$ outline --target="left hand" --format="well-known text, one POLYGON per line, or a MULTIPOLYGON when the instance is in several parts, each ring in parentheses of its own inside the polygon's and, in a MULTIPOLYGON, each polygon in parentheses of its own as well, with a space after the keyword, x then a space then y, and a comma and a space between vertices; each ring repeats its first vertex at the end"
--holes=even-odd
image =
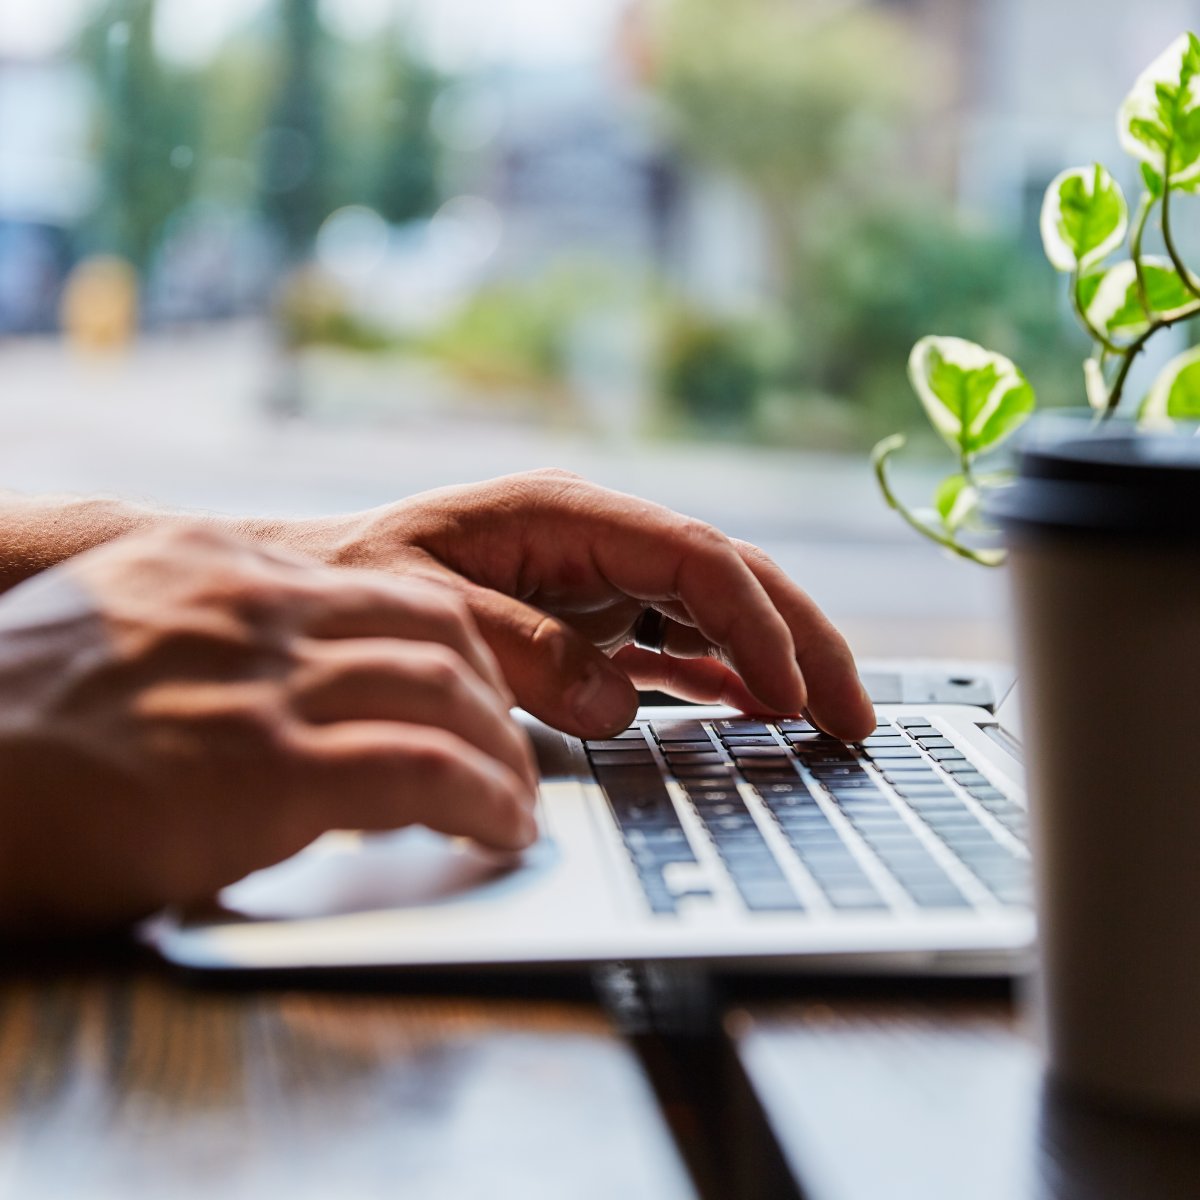
POLYGON ((848 740, 864 737, 874 726, 874 714, 844 640, 811 600, 761 550, 660 506, 594 485, 566 472, 547 470, 501 478, 487 483, 440 489, 361 514, 280 525, 241 525, 250 534, 281 541, 329 563, 393 571, 451 586, 463 596, 522 708, 575 736, 599 737, 626 727, 637 712, 636 687, 661 688, 682 698, 763 713, 808 713, 825 731, 848 740), (667 616, 663 655, 632 646, 633 627, 648 605, 667 616))

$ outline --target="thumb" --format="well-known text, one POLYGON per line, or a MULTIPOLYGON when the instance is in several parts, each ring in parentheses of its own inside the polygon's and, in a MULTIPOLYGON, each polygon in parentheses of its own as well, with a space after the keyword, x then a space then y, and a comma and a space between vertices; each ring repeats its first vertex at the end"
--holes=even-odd
POLYGON ((498 592, 475 585, 464 594, 482 636, 488 642, 519 705, 534 716, 571 735, 594 738, 620 732, 633 721, 637 708, 637 692, 627 676, 590 642, 565 623, 529 605, 498 592))

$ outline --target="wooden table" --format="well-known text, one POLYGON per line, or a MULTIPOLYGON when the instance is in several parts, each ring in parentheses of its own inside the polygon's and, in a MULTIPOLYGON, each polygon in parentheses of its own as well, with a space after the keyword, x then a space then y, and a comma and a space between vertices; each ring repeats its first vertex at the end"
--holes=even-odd
POLYGON ((197 986, 118 951, 97 961, 24 965, 11 959, 0 987, 0 1196, 46 1200, 188 1200, 413 1198, 417 1200, 692 1200, 695 1194, 635 1055, 588 1000, 523 991, 485 996, 405 990, 403 982, 377 983, 372 991, 197 986))
POLYGON ((993 987, 977 985, 908 985, 898 983, 795 985, 790 996, 755 1000, 728 1010, 724 1023, 734 1054, 793 1180, 790 1187, 764 1186, 744 1171, 739 1200, 945 1200, 1189 1200, 1200 1197, 1200 1124, 1155 1121, 1088 1106, 1048 1085, 1020 1003, 993 987))

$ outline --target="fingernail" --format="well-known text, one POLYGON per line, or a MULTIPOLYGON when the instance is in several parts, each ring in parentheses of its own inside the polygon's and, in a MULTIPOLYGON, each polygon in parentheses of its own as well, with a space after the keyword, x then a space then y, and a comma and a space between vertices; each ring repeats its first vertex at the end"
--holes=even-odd
POLYGON ((516 826, 516 833, 513 843, 516 849, 525 849, 532 845, 538 839, 539 829, 533 811, 529 809, 521 809, 516 826))
POLYGON ((636 711, 636 699, 631 697, 631 685, 622 676, 595 666, 589 666, 583 679, 568 691, 567 698, 572 712, 581 724, 615 730, 628 724, 636 711))

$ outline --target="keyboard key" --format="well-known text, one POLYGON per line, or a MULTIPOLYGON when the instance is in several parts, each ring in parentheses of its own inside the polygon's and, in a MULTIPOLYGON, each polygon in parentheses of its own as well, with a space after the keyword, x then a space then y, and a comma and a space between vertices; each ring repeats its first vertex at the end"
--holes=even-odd
POLYGON ((770 731, 767 725, 760 721, 746 718, 733 718, 714 721, 713 725, 720 737, 729 734, 737 736, 755 735, 760 736, 770 736, 770 731))
POLYGON ((674 915, 677 911, 674 897, 668 889, 659 872, 652 870, 639 874, 639 879, 641 883, 644 897, 652 913, 656 915, 674 915))
POLYGON ((677 751, 672 747, 664 747, 664 755, 669 765, 674 766, 713 765, 723 764, 726 760, 714 749, 706 752, 702 751, 677 751))
POLYGON ((812 724, 806 720, 797 718, 790 718, 786 719, 782 719, 776 722, 779 729, 785 733, 814 732, 818 732, 812 724))
POLYGON ((959 796, 941 782, 941 780, 931 784, 922 782, 911 784, 902 782, 893 784, 894 790, 914 808, 929 809, 940 806, 950 805, 957 809, 961 809, 963 804, 959 796))
POLYGON ((857 858, 841 838, 840 833, 836 842, 824 837, 810 837, 798 834, 789 829, 787 832, 792 845, 803 861, 809 864, 820 864, 829 870, 843 867, 848 870, 862 870, 857 858))
POLYGON ((992 894, 1003 904, 1007 906, 1028 906, 1032 901, 1032 890, 1031 885, 1027 880, 1019 882, 1001 885, 991 888, 992 894))
POLYGON ((970 902, 953 883, 947 881, 944 885, 939 883, 919 883, 906 885, 905 889, 917 905, 923 908, 943 908, 962 909, 971 907, 970 902))
POLYGON ((887 797, 878 791, 870 792, 861 790, 833 796, 834 802, 841 811, 852 818, 859 816, 869 817, 883 815, 895 820, 900 820, 897 810, 887 797))
POLYGON ((584 743, 589 753, 606 751, 613 752, 640 752, 648 749, 648 744, 639 734, 635 739, 622 734, 615 739, 608 739, 596 741, 588 741, 584 743))
POLYGON ((913 735, 922 747, 931 750, 937 748, 949 749, 953 747, 953 743, 948 739, 937 734, 930 735, 926 735, 919 731, 913 731, 913 735))
POLYGON ((935 748, 929 751, 930 756, 936 761, 942 763, 961 760, 966 758, 964 752, 956 748, 935 748))
POLYGON ((678 742, 709 741, 707 734, 702 723, 698 721, 688 720, 664 721, 652 723, 651 728, 659 743, 678 742))
POLYGON ((702 740, 688 741, 669 741, 662 746, 664 754, 668 754, 694 752, 719 753, 719 747, 708 738, 702 740))
POLYGON ((954 776, 971 775, 975 775, 980 774, 977 767, 964 759, 962 760, 952 760, 941 763, 942 769, 954 776))
POLYGON ((638 763, 644 763, 654 767, 654 760, 651 752, 648 748, 644 749, 636 748, 631 751, 598 751, 590 753, 589 757, 593 767, 610 766, 620 766, 638 763))
POLYGON ((954 781, 965 788, 969 791, 976 787, 983 787, 990 786, 990 782, 983 774, 976 771, 958 773, 954 775, 954 781))
POLYGON ((748 909, 755 912, 783 911, 794 912, 803 910, 803 905, 786 879, 782 877, 775 879, 755 879, 735 880, 735 885, 748 909))
POLYGON ((860 888, 866 886, 872 886, 868 877, 859 864, 852 860, 837 860, 815 857, 802 859, 803 864, 821 889, 826 892, 833 887, 849 887, 860 888))
POLYGON ((778 767, 753 765, 749 763, 741 767, 742 773, 746 779, 757 787, 761 784, 774 783, 787 783, 798 778, 794 769, 790 764, 778 767))
POLYGON ((785 753, 784 747, 775 738, 767 736, 741 735, 731 735, 722 737, 722 743, 732 750, 737 747, 767 747, 772 749, 777 753, 785 753))
POLYGON ((878 748, 871 746, 865 747, 866 754, 873 761, 877 763, 888 763, 911 760, 924 761, 924 757, 918 749, 910 745, 905 747, 886 747, 878 748))
POLYGON ((783 877, 774 856, 766 842, 760 838, 756 841, 748 838, 717 842, 717 849, 727 869, 736 880, 740 878, 766 878, 777 872, 783 877))
POLYGON ((699 807, 715 803, 730 802, 735 802, 742 805, 740 794, 735 787, 722 785, 716 786, 701 782, 686 780, 681 783, 691 803, 699 807))
POLYGON ((822 783, 847 780, 870 780, 864 768, 859 765, 838 763, 839 764, 823 764, 809 765, 810 773, 822 783))
POLYGON ((840 909, 850 909, 881 910, 889 907, 878 892, 864 877, 865 886, 853 883, 833 884, 823 889, 825 896, 833 907, 840 909))
POLYGON ((817 835, 837 838, 841 836, 827 817, 820 809, 784 809, 775 811, 775 820, 779 822, 779 827, 786 833, 793 833, 799 836, 817 835))
POLYGON ((678 782, 687 789, 717 787, 731 787, 733 783, 732 767, 721 764, 680 764, 673 767, 672 771, 678 782))
POLYGON ((827 749, 845 745, 829 735, 819 731, 812 732, 788 733, 785 739, 799 752, 805 752, 811 749, 827 749))
POLYGON ((632 847, 654 847, 664 851, 671 847, 689 847, 688 839, 681 825, 659 830, 633 830, 625 836, 627 843, 632 847))
POLYGON ((987 785, 972 785, 968 787, 969 794, 976 799, 985 802, 991 800, 1006 800, 1008 799, 1002 791, 989 784, 987 785))
POLYGON ((912 747, 912 742, 905 736, 893 733, 869 735, 861 744, 865 747, 874 748, 912 747))
POLYGON ((597 767, 596 774, 598 781, 605 792, 619 824, 632 820, 638 821, 658 816, 679 823, 664 782, 652 764, 647 771, 620 767, 597 767))
POLYGON ((919 814, 928 825, 937 830, 952 830, 964 832, 970 830, 977 830, 991 836, 975 815, 960 804, 953 807, 923 811, 919 814))
POLYGON ((729 746, 730 753, 737 761, 750 760, 776 760, 789 763, 792 761, 785 748, 777 743, 772 742, 769 746, 756 745, 752 746, 733 745, 729 746))
POLYGON ((926 717, 919 716, 903 716, 896 719, 895 724, 913 733, 926 729, 932 730, 933 727, 926 717))
POLYGON ((805 783, 798 777, 793 775, 789 782, 773 783, 764 783, 755 789, 768 805, 777 801, 781 803, 792 801, 816 804, 815 799, 805 783))

